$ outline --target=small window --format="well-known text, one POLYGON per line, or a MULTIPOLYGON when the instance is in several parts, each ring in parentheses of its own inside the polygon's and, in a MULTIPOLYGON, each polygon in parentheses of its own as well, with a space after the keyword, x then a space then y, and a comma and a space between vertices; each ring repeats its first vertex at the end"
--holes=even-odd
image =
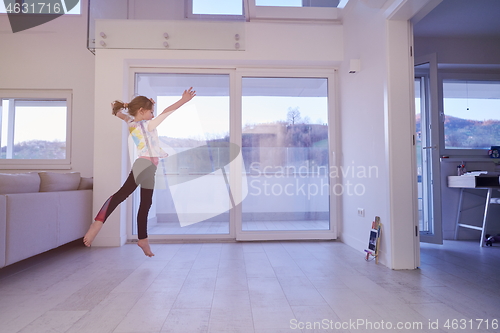
POLYGON ((335 20, 339 19, 338 8, 343 8, 348 0, 220 0, 216 1, 208 0, 186 0, 186 18, 217 20, 246 20, 259 19, 324 20, 335 20))
POLYGON ((340 0, 255 0, 255 6, 266 6, 287 7, 338 7, 340 0))
POLYGON ((500 146, 500 81, 479 81, 443 80, 444 132, 445 149, 488 149, 492 146, 500 146))
POLYGON ((187 0, 187 17, 190 18, 221 19, 225 19, 234 20, 244 19, 244 9, 243 0, 222 0, 218 1, 206 0, 187 0))
POLYGON ((255 0, 256 7, 257 6, 274 6, 293 7, 302 7, 302 0, 255 0))
POLYGON ((339 9, 346 4, 347 0, 340 1, 338 0, 249 0, 248 5, 249 6, 248 11, 249 20, 255 19, 272 20, 276 19, 293 20, 309 20, 313 21, 320 20, 334 21, 340 19, 339 9))
POLYGON ((77 15, 81 14, 81 2, 77 0, 66 1, 53 1, 25 0, 8 0, 4 1, 0 1, 0 13, 19 14, 64 14, 77 15))
POLYGON ((3 92, 0 101, 0 164, 4 166, 35 164, 69 164, 70 153, 69 148, 70 98, 60 97, 51 98, 45 97, 23 97, 19 96, 9 97, 3 92))

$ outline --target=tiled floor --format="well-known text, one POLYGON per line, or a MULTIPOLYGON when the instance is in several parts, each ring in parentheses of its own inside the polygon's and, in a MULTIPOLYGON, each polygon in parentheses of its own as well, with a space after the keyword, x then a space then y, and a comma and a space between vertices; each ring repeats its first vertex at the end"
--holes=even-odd
POLYGON ((155 258, 146 258, 135 244, 131 244, 118 248, 88 248, 72 246, 0 270, 0 333, 87 332, 138 332, 232 332, 280 333, 285 332, 487 332, 500 332, 496 325, 500 317, 500 246, 481 248, 474 242, 447 241, 444 246, 422 244, 422 269, 407 271, 395 271, 365 260, 363 255, 341 242, 263 242, 184 244, 152 244, 155 258), (403 325, 403 329, 396 329, 396 325, 403 325))

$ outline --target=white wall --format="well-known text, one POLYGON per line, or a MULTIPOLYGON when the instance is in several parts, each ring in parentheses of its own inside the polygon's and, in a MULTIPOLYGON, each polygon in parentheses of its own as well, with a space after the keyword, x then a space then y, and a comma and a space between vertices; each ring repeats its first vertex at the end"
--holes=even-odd
MULTIPOLYGON (((162 50, 96 49, 95 85, 95 142, 101 142, 105 137, 106 145, 94 144, 94 210, 97 211, 110 194, 117 190, 128 173, 128 169, 122 167, 122 162, 127 160, 127 154, 123 146, 126 136, 123 126, 117 118, 107 116, 110 102, 114 99, 130 100, 132 89, 128 70, 133 66, 142 66, 158 68, 227 68, 246 67, 285 68, 295 67, 306 68, 326 68, 331 69, 339 65, 343 58, 343 29, 341 25, 327 24, 280 23, 274 22, 246 22, 245 27, 245 51, 162 50)), ((115 246, 123 244, 126 240, 126 227, 129 222, 124 204, 120 209, 111 216, 94 242, 98 246, 115 246)), ((144 22, 144 34, 148 33, 148 22, 144 22)), ((192 28, 192 33, 196 33, 196 29, 192 28)))
MULTIPOLYGON (((0 60, 0 89, 71 89, 73 93, 72 124, 72 142, 71 171, 81 172, 82 176, 89 177, 93 175, 93 157, 94 77, 94 55, 86 49, 87 29, 87 1, 83 0, 82 5, 82 15, 64 15, 54 20, 39 26, 13 34, 6 14, 0 14, 0 44, 2 49, 0 60)), ((3 170, 0 172, 19 172, 23 170, 3 170)))
MULTIPOLYGON (((375 216, 380 216, 384 226, 382 242, 382 261, 385 265, 390 262, 390 249, 386 238, 390 235, 390 228, 388 204, 389 197, 388 190, 388 173, 386 161, 384 112, 385 108, 384 91, 387 67, 386 63, 385 22, 378 9, 371 9, 357 2, 349 4, 343 17, 345 45, 345 63, 341 66, 339 75, 342 145, 342 164, 345 169, 349 164, 358 167, 365 167, 376 166, 379 171, 378 177, 366 180, 365 184, 366 192, 364 196, 343 197, 343 217, 339 232, 342 241, 360 251, 364 250, 367 246, 370 227, 375 216), (360 59, 362 69, 357 73, 349 73, 349 67, 350 59, 360 59), (365 218, 357 215, 357 208, 365 209, 365 218)), ((349 180, 353 181, 352 177, 346 177, 344 183, 349 180)))
POLYGON ((438 63, 459 64, 500 64, 500 38, 488 37, 465 37, 461 38, 457 37, 450 38, 440 37, 416 37, 414 41, 415 47, 415 56, 417 57, 437 53, 438 63))
POLYGON ((410 27, 408 21, 415 12, 410 6, 408 11, 397 11, 406 5, 416 4, 422 6, 426 2, 382 1, 380 6, 368 6, 366 1, 350 0, 343 15, 344 37, 344 62, 340 69, 340 97, 343 167, 353 163, 359 167, 377 166, 380 172, 378 177, 366 180, 366 195, 358 197, 343 197, 343 220, 340 229, 340 236, 343 241, 361 252, 367 247, 370 226, 375 216, 380 216, 383 225, 380 252, 380 263, 394 269, 413 269, 419 265, 418 252, 418 239, 414 228, 416 221, 414 207, 416 200, 414 164, 414 149, 412 142, 414 127, 412 120, 412 76, 413 60, 410 56, 410 27), (349 73, 349 59, 361 59, 361 70, 353 74, 349 73), (365 209, 365 217, 358 216, 357 211, 359 207, 365 209), (400 14, 397 20, 388 20, 394 14, 400 14))

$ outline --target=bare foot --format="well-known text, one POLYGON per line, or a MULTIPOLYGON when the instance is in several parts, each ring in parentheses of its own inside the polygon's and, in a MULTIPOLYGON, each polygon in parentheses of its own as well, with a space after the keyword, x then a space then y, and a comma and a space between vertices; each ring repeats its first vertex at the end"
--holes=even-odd
POLYGON ((149 257, 153 257, 154 255, 151 250, 148 239, 146 238, 144 239, 142 239, 138 240, 138 245, 143 251, 145 255, 149 257))
POLYGON ((85 235, 83 239, 83 243, 88 247, 90 247, 97 234, 98 234, 101 229, 103 225, 103 222, 99 221, 94 221, 85 235))

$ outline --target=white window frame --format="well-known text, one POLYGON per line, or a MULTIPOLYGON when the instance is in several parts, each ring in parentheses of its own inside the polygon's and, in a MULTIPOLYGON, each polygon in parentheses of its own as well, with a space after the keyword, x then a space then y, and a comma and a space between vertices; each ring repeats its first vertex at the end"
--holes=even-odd
POLYGON ((439 78, 439 129, 440 151, 440 156, 459 157, 469 157, 491 159, 487 153, 488 149, 446 149, 445 142, 445 130, 444 126, 445 116, 444 104, 443 87, 444 81, 496 81, 500 81, 500 74, 460 73, 450 73, 446 72, 444 73, 440 73, 439 78))
POLYGON ((0 169, 8 170, 19 169, 71 169, 71 140, 72 108, 72 90, 0 90, 0 99, 26 99, 41 100, 62 99, 66 100, 67 113, 66 116, 66 159, 0 159, 0 169))
POLYGON ((226 20, 244 20, 248 21, 257 20, 281 20, 320 21, 336 21, 340 19, 340 13, 339 8, 345 5, 346 0, 344 0, 339 3, 339 7, 294 7, 272 6, 257 6, 255 0, 243 0, 243 15, 219 15, 197 14, 192 14, 193 4, 193 0, 185 0, 186 12, 185 17, 189 19, 226 20))

